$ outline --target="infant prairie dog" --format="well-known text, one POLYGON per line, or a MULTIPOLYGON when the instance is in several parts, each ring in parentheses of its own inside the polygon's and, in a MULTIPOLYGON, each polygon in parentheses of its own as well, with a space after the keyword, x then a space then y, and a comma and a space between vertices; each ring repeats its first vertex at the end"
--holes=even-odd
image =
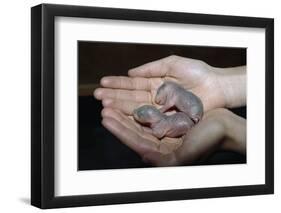
POLYGON ((203 114, 203 105, 200 99, 192 93, 186 90, 177 84, 169 81, 164 83, 158 88, 157 93, 155 98, 155 102, 163 106, 160 110, 155 107, 151 105, 145 105, 135 109, 133 115, 135 120, 141 124, 147 126, 151 128, 152 134, 159 138, 166 136, 175 138, 183 135, 194 125, 202 118, 203 114), (172 108, 176 108, 177 112, 171 115, 167 115, 163 113, 172 108))
POLYGON ((165 136, 170 137, 177 137, 181 136, 187 132, 187 130, 191 128, 194 124, 192 120, 184 113, 182 112, 178 112, 171 115, 167 115, 161 112, 155 107, 151 105, 145 105, 141 107, 134 111, 134 118, 140 123, 151 128, 152 132, 152 134, 156 136, 157 138, 161 138, 165 136))
POLYGON ((181 86, 173 82, 169 81, 168 81, 164 83, 158 88, 157 93, 155 99, 155 103, 159 104, 164 106, 159 111, 164 112, 173 107, 175 107, 180 111, 185 113, 196 123, 202 118, 203 114, 203 105, 201 101, 197 96, 181 87, 181 86))

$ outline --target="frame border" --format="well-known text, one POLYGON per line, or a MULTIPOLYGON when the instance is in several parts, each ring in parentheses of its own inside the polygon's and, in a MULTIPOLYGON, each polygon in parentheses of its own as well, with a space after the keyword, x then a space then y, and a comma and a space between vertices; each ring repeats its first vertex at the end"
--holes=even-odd
POLYGON ((41 4, 31 8, 31 204, 42 209, 114 204, 163 201, 206 198, 268 194, 274 194, 274 19, 268 18, 216 15, 175 12, 140 10, 66 5, 45 4, 41 4), (266 32, 265 64, 266 76, 265 80, 266 94, 265 158, 265 184, 257 185, 204 188, 137 192, 87 195, 63 196, 54 196, 55 185, 54 156, 54 62, 54 21, 56 16, 90 18, 157 22, 176 23, 241 27, 261 28, 265 28, 266 32))

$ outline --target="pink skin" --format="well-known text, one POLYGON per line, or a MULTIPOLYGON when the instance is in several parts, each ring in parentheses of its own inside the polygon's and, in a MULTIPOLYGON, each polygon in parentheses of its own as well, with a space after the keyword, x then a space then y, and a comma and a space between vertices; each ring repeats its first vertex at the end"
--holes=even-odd
POLYGON ((170 109, 175 107, 178 111, 186 113, 191 119, 194 123, 198 123, 201 118, 202 118, 203 114, 203 105, 201 101, 197 96, 181 87, 181 86, 175 83, 170 81, 167 81, 164 83, 158 88, 157 93, 155 99, 155 103, 159 104, 164 106, 160 109, 161 112, 165 112, 170 109))
POLYGON ((153 106, 151 105, 145 105, 143 106, 138 108, 134 111, 133 116, 135 120, 144 125, 151 128, 144 128, 147 132, 151 133, 158 138, 163 138, 164 136, 171 137, 176 138, 174 137, 179 137, 185 134, 194 124, 194 123, 186 114, 182 112, 178 112, 174 114, 168 116, 153 106))
POLYGON ((134 119, 146 127, 144 129, 152 134, 158 138, 162 138, 165 136, 174 138, 179 137, 183 135, 202 118, 203 114, 203 106, 201 100, 196 96, 192 93, 187 91, 183 88, 177 84, 173 82, 167 81, 158 88, 157 93, 155 98, 155 102, 164 106, 159 110, 155 107, 151 105, 145 105, 136 109, 133 114, 134 119), (163 113, 172 108, 176 108, 177 112, 169 116, 163 113))

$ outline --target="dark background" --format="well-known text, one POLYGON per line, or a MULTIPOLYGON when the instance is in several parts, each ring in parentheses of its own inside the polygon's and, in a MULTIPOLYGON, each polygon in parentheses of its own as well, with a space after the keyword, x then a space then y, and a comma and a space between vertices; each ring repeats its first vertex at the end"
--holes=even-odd
MULTIPOLYGON (((92 94, 95 88, 99 87, 99 81, 103 76, 114 75, 127 75, 128 69, 156 60, 172 55, 176 55, 186 57, 202 60, 213 66, 220 67, 230 67, 246 65, 246 48, 232 48, 170 45, 143 44, 125 43, 101 42, 94 42, 78 41, 78 48, 79 98, 79 109, 78 116, 79 122, 78 133, 79 137, 78 146, 78 170, 108 169, 133 168, 149 167, 152 166, 142 162, 140 157, 133 151, 123 144, 101 125, 101 117, 100 113, 102 109, 101 102, 95 99, 92 94)), ((218 152, 203 161, 194 162, 195 165, 246 163, 246 156, 231 152, 218 152)), ((234 113, 246 118, 246 107, 240 107, 242 108, 232 109, 234 113)))

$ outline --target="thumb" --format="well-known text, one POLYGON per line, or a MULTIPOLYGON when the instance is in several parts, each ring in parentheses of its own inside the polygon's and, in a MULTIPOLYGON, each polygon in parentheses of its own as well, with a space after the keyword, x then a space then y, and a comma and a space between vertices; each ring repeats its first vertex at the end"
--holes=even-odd
POLYGON ((146 77, 148 78, 153 77, 165 77, 169 69, 169 67, 166 61, 167 61, 167 58, 164 58, 159 60, 147 63, 138 67, 131 69, 128 71, 128 75, 132 77, 146 77))

